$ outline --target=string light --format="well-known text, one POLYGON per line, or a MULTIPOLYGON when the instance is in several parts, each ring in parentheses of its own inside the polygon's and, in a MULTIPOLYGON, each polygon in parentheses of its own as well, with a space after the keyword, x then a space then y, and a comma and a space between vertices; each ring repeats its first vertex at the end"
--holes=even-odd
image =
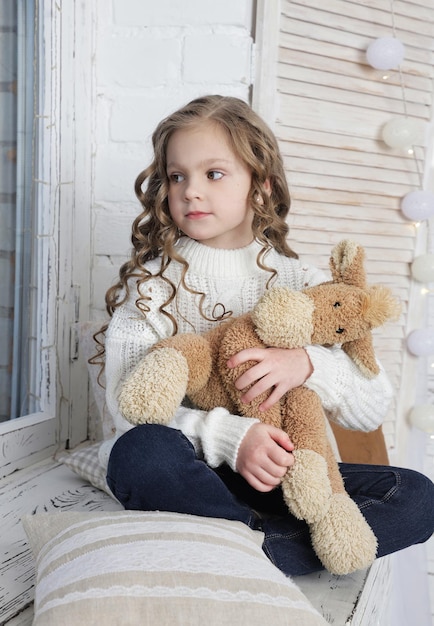
POLYGON ((414 220, 420 222, 428 219, 434 215, 434 194, 428 191, 421 190, 417 190, 408 193, 402 198, 401 205, 401 210, 405 217, 411 220, 414 220))
POLYGON ((412 354, 416 356, 428 356, 434 354, 434 329, 426 328, 422 328, 411 331, 407 338, 407 347, 412 354))
MULTIPOLYGON (((396 31, 394 7, 394 0, 391 0, 390 7, 391 7, 392 27, 393 36, 389 36, 381 37, 371 42, 366 51, 366 57, 369 64, 376 69, 386 70, 397 69, 399 73, 399 80, 402 94, 402 98, 404 113, 404 117, 400 118, 393 118, 385 124, 382 130, 382 138, 385 144, 394 149, 404 149, 410 156, 415 154, 414 145, 422 139, 424 131, 421 120, 409 117, 407 107, 404 84, 401 65, 405 55, 405 48, 401 41, 396 37, 396 31)), ((382 74, 382 80, 388 80, 390 74, 382 74)))
MULTIPOLYGON (((387 71, 397 68, 401 87, 404 117, 394 117, 382 127, 382 138, 385 144, 394 149, 405 150, 409 156, 413 156, 419 181, 419 189, 408 193, 401 199, 401 210, 405 218, 413 221, 415 230, 419 228, 421 222, 428 221, 427 233, 430 245, 432 240, 429 236, 430 218, 434 216, 434 194, 423 189, 423 182, 415 147, 425 141, 426 124, 424 128, 420 120, 409 117, 401 64, 405 55, 405 48, 396 36, 396 32, 394 8, 394 0, 390 2, 391 10, 393 37, 383 37, 371 42, 366 52, 367 61, 373 68, 387 71)), ((425 284, 421 290, 421 295, 432 295, 434 291, 427 284, 434 283, 434 254, 428 253, 415 258, 411 266, 412 279, 425 284)), ((415 356, 426 357, 434 354, 434 328, 421 328, 412 331, 407 338, 407 349, 415 356)), ((409 421, 411 425, 424 431, 434 438, 434 406, 430 404, 423 404, 414 407, 409 415, 409 421)), ((381 79, 385 81, 389 79, 389 72, 384 72, 381 79)), ((430 369, 434 370, 434 358, 430 364, 430 369)))
POLYGON ((431 435, 434 435, 434 406, 429 404, 422 404, 412 409, 409 415, 409 421, 411 425, 431 435))
POLYGON ((405 117, 394 117, 385 124, 382 130, 382 139, 389 147, 396 148, 403 148, 409 151, 411 146, 415 144, 419 140, 421 135, 420 124, 418 120, 405 117))
MULTIPOLYGON (((411 268, 411 273, 413 278, 417 281, 421 283, 427 283, 434 282, 434 254, 424 254, 415 258, 412 263, 411 268)), ((421 292, 425 293, 431 292, 425 286, 421 292)))
POLYGON ((373 68, 383 70, 388 70, 396 68, 402 61, 405 53, 405 49, 401 41, 400 41, 394 37, 386 36, 374 40, 368 47, 366 53, 367 61, 373 68))

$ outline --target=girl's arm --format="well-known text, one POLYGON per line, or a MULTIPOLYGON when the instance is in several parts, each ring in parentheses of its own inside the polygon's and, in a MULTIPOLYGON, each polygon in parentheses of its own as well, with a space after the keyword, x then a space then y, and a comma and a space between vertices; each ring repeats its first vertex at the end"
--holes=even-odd
POLYGON ((288 468, 295 462, 292 453, 294 447, 288 435, 276 427, 262 423, 256 419, 230 415, 226 409, 218 408, 208 412, 181 407, 170 426, 180 429, 193 444, 199 457, 203 457, 211 468, 227 463, 233 471, 240 473, 251 486, 261 492, 267 492, 279 485, 288 468))
POLYGON ((368 431, 374 430, 380 426, 385 417, 394 393, 390 382, 383 368, 379 363, 380 373, 373 379, 366 378, 347 354, 338 346, 327 348, 320 346, 308 346, 306 350, 313 366, 313 372, 306 382, 306 386, 318 393, 325 409, 332 420, 344 428, 357 430, 368 431))
POLYGON ((379 374, 373 379, 366 378, 347 354, 338 346, 327 348, 320 346, 309 346, 303 349, 256 348, 243 350, 229 360, 227 365, 234 367, 248 361, 256 361, 235 383, 239 390, 251 386, 241 399, 247 404, 262 393, 267 391, 271 393, 261 405, 261 409, 266 410, 276 402, 288 391, 303 384, 318 394, 326 411, 331 419, 344 428, 365 431, 375 430, 382 422, 389 407, 393 392, 391 385, 381 365, 379 374))
POLYGON ((189 408, 181 406, 178 410, 175 417, 170 424, 171 427, 181 430, 194 446, 198 456, 204 458, 210 467, 217 467, 225 463, 235 471, 239 448, 242 441, 251 427, 260 421, 253 418, 249 418, 232 415, 224 408, 218 407, 210 411, 189 408))

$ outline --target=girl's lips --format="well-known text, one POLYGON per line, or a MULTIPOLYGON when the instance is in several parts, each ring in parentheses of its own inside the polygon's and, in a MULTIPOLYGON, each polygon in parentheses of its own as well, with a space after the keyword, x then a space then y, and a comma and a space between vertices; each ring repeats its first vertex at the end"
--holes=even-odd
POLYGON ((195 211, 187 214, 186 217, 193 220, 200 219, 210 214, 203 212, 195 211))

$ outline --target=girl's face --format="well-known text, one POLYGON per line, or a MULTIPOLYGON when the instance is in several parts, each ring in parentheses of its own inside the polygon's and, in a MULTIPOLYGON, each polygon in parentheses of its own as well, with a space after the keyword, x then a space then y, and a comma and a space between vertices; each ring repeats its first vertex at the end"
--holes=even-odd
POLYGON ((253 239, 252 226, 253 214, 248 197, 252 178, 250 170, 233 152, 223 130, 213 123, 203 123, 195 127, 175 131, 168 142, 167 151, 167 174, 169 181, 168 203, 171 216, 178 228, 186 235, 209 246, 217 248, 234 249, 248 245, 253 239))

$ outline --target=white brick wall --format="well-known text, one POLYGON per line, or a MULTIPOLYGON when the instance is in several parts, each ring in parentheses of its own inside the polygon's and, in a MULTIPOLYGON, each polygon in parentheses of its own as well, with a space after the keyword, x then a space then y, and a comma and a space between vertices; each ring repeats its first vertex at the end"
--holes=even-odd
POLYGON ((234 95, 247 100, 250 93, 252 66, 252 48, 253 0, 190 0, 178 3, 171 0, 97 0, 94 72, 96 96, 94 164, 93 241, 92 295, 91 312, 94 319, 103 316, 105 290, 114 281, 120 263, 129 255, 131 222, 140 209, 133 190, 134 178, 148 164, 151 157, 150 137, 157 123, 164 116, 196 96, 211 93, 234 95))

